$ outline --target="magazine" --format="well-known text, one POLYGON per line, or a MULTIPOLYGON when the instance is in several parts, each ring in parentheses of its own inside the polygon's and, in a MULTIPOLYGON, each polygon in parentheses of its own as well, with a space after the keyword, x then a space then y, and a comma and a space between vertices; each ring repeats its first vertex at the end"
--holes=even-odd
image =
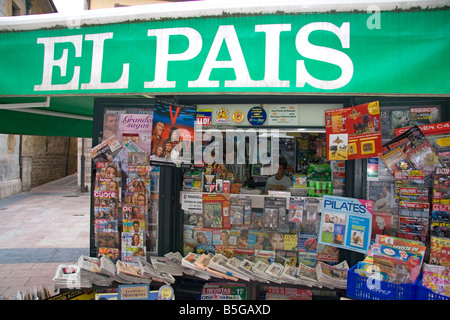
POLYGON ((120 151, 122 147, 120 142, 115 135, 113 135, 94 147, 89 149, 88 151, 91 158, 95 164, 99 162, 113 162, 113 160, 120 151))
POLYGON ((429 263, 435 265, 450 266, 450 239, 431 236, 430 239, 430 254, 429 263))
POLYGON ((402 283, 414 283, 420 273, 421 266, 423 261, 423 256, 418 252, 414 253, 407 251, 402 248, 398 249, 392 246, 388 246, 377 243, 372 243, 370 250, 372 259, 374 267, 377 267, 384 280, 388 282, 392 282, 397 284, 402 283))
POLYGON ((449 297, 450 297, 450 267, 446 266, 440 266, 428 264, 424 264, 422 282, 422 286, 431 290, 435 293, 449 297))

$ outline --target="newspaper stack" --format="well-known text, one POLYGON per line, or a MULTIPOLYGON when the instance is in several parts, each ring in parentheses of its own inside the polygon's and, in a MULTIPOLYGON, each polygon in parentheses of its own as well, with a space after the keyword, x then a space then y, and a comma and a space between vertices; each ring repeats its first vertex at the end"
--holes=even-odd
POLYGON ((183 258, 183 256, 178 252, 169 252, 164 255, 164 257, 168 258, 169 260, 178 265, 181 266, 181 261, 183 258))
POLYGON ((100 273, 101 273, 108 276, 114 281, 124 284, 132 284, 132 282, 123 280, 117 276, 117 271, 116 264, 110 259, 106 256, 102 256, 100 259, 100 273))
POLYGON ((252 267, 252 271, 260 277, 266 282, 269 281, 274 281, 278 282, 274 276, 268 272, 268 270, 271 266, 271 265, 266 263, 263 261, 257 261, 252 267))
POLYGON ((256 271, 255 267, 255 263, 246 259, 243 259, 239 264, 237 268, 241 272, 248 276, 249 276, 252 281, 257 281, 261 282, 268 283, 271 281, 266 278, 259 275, 254 271, 256 271))
POLYGON ((87 288, 92 287, 92 283, 98 286, 110 286, 112 282, 111 277, 100 273, 100 262, 98 258, 87 257, 82 255, 78 260, 78 266, 80 269, 80 288, 87 288))
POLYGON ((211 277, 211 273, 206 272, 201 270, 197 267, 195 265, 196 260, 200 257, 200 254, 192 253, 188 253, 182 260, 182 266, 186 268, 182 271, 186 274, 198 277, 205 280, 209 280, 211 277))
POLYGON ((345 289, 347 288, 347 276, 349 267, 346 261, 344 261, 337 265, 332 266, 322 262, 318 262, 316 269, 317 276, 319 283, 325 286, 334 288, 345 289))
POLYGON ((199 258, 194 262, 194 265, 201 270, 209 273, 213 276, 220 278, 236 281, 239 279, 235 277, 218 271, 213 269, 209 267, 210 262, 213 256, 212 254, 201 254, 199 258))
POLYGON ((299 270, 296 266, 286 265, 281 275, 281 278, 283 282, 288 283, 299 285, 310 286, 311 288, 312 284, 308 282, 301 279, 299 275, 299 270))
POLYGON ((141 283, 148 284, 151 282, 151 278, 150 278, 146 276, 141 273, 141 269, 130 264, 119 260, 116 263, 117 272, 117 276, 122 280, 131 282, 132 283, 141 283))
POLYGON ((284 282, 282 276, 284 269, 285 269, 283 265, 279 263, 272 263, 266 270, 266 274, 268 274, 271 278, 273 282, 281 283, 284 282))
POLYGON ((305 265, 301 263, 299 263, 298 272, 296 276, 301 282, 303 284, 310 286, 322 287, 319 282, 317 278, 317 276, 316 269, 305 265))
POLYGON ((167 257, 150 257, 150 261, 154 269, 159 272, 171 274, 173 276, 181 276, 183 275, 183 271, 181 265, 179 265, 172 261, 167 257))
POLYGON ((227 264, 227 263, 229 259, 223 255, 219 253, 217 253, 212 258, 209 263, 209 267, 220 272, 227 274, 227 275, 235 277, 241 280, 248 281, 250 280, 250 278, 242 273, 241 273, 236 270, 230 268, 227 264))
POLYGON ((53 277, 53 281, 54 289, 69 289, 76 288, 80 287, 80 268, 74 264, 69 265, 59 265, 56 272, 55 276, 53 277))
POLYGON ((152 264, 146 261, 144 257, 139 257, 138 261, 141 274, 149 278, 153 281, 162 282, 166 284, 171 284, 175 282, 175 278, 169 273, 156 270, 155 269, 152 264))

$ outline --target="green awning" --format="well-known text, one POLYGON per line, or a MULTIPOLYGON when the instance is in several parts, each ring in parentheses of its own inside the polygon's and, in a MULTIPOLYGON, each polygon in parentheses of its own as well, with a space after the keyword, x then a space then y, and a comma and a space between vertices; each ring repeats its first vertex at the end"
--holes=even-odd
POLYGON ((55 136, 82 137, 92 137, 92 117, 94 101, 94 97, 84 96, 65 96, 63 97, 54 97, 50 98, 48 107, 32 107, 37 103, 45 103, 47 99, 40 97, 30 97, 26 98, 22 97, 0 97, 0 133, 32 135, 55 136), (17 108, 19 103, 22 108, 17 108))
POLYGON ((210 2, 195 2, 116 8, 112 10, 92 10, 76 17, 66 17, 56 14, 20 18, 8 17, 0 19, 0 103, 16 103, 24 100, 41 101, 50 95, 50 106, 25 109, 21 111, 0 110, 0 132, 12 133, 73 136, 92 136, 92 121, 84 117, 92 117, 95 96, 194 95, 234 94, 348 96, 401 96, 450 97, 450 64, 448 58, 450 51, 450 12, 445 1, 434 1, 432 6, 421 8, 418 1, 385 1, 378 7, 369 9, 365 1, 326 5, 326 1, 296 1, 282 0, 274 5, 267 2, 251 5, 225 4, 222 10, 210 2))

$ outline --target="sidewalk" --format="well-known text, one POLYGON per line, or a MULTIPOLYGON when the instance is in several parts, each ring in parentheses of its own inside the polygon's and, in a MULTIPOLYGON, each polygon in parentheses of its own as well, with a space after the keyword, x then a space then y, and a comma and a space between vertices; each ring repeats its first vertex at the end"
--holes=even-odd
POLYGON ((29 192, 25 192, 0 200, 0 298, 7 296, 14 299, 19 289, 24 292, 43 286, 53 290, 53 278, 59 264, 70 263, 75 263, 80 255, 89 255, 90 205, 90 195, 80 193, 77 187, 77 174, 72 175, 34 188, 29 192))

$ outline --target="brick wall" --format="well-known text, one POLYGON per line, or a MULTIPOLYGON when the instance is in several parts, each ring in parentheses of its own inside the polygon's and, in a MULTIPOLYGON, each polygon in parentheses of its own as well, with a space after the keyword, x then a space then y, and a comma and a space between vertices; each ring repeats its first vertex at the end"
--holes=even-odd
POLYGON ((22 153, 22 161, 27 163, 27 170, 23 172, 23 189, 26 190, 77 172, 77 138, 63 137, 33 136, 23 136, 22 153))

